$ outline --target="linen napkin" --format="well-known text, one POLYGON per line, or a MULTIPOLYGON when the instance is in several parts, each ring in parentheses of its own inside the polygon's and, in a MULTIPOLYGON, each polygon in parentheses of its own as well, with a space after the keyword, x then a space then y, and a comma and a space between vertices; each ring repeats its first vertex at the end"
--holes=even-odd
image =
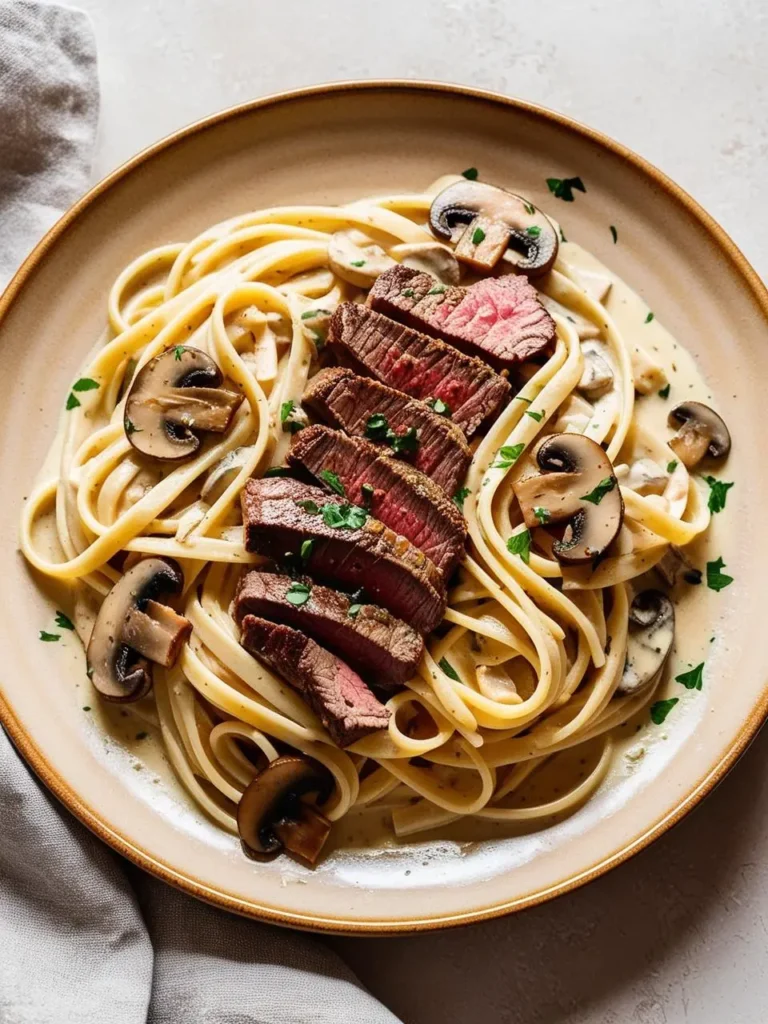
MULTIPOLYGON (((85 829, 44 790, 0 730, 0 1021, 12 1024, 374 1024, 398 1024, 397 1019, 365 990, 350 970, 321 941, 226 914, 189 898, 125 863, 85 829)), ((0 288, 48 226, 87 186, 98 113, 98 88, 94 37, 87 17, 79 11, 22 0, 0 0, 0 288)))

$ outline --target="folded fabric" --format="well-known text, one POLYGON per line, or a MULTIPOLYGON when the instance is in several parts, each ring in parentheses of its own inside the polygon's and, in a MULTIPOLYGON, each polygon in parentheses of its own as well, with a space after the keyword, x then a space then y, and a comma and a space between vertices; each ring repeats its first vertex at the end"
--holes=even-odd
MULTIPOLYGON (((15 1024, 320 1024, 397 1024, 397 1019, 363 988, 348 967, 319 940, 229 915, 191 899, 126 864, 86 830, 46 792, 23 763, 5 734, 0 730, 0 1020, 15 1024)), ((33 3, 0 1, 0 287, 47 228, 87 186, 98 111, 98 92, 94 39, 88 18, 78 11, 33 3)))

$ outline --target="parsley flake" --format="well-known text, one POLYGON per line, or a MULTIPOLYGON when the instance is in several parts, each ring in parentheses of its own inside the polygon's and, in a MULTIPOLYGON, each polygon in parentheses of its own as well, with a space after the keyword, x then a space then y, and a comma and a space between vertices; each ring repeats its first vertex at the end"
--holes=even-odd
POLYGON ((295 581, 290 584, 285 595, 287 601, 294 606, 299 607, 303 605, 309 600, 311 593, 311 587, 307 584, 295 581))
POLYGON ((526 234, 531 237, 534 238, 538 237, 541 233, 541 227, 534 225, 526 228, 526 234))
POLYGON ((486 232, 481 228, 479 227, 474 230, 472 237, 472 244, 477 245, 481 244, 486 238, 486 232))
POLYGON ((320 315, 325 315, 330 316, 331 314, 329 310, 321 309, 318 308, 305 311, 301 315, 301 320, 307 320, 312 319, 320 315))
POLYGON ((551 517, 551 514, 549 510, 543 507, 535 507, 533 510, 534 515, 541 525, 546 524, 551 517))
POLYGON ((515 396, 516 400, 529 404, 534 400, 532 399, 521 396, 515 396))
POLYGON ((72 630, 76 629, 73 623, 70 618, 60 611, 56 611, 55 622, 56 626, 62 629, 72 630))
POLYGON ((688 689, 702 690, 703 686, 703 679, 704 661, 690 670, 675 677, 675 681, 683 685, 688 689))
POLYGON ((127 436, 131 436, 133 434, 142 431, 136 427, 132 420, 125 416, 124 421, 124 429, 127 436))
POLYGON ((362 528, 368 517, 368 513, 365 509, 349 504, 342 504, 328 503, 320 509, 325 525, 331 528, 356 530, 362 528))
POLYGON ((336 473, 328 469, 323 469, 318 473, 318 477, 333 491, 343 497, 347 496, 343 485, 340 479, 336 473))
POLYGON ((644 323, 649 323, 654 320, 654 313, 650 311, 649 311, 645 319, 644 323))
POLYGON ((365 436, 371 440, 382 441, 386 440, 389 432, 389 425, 387 417, 380 413, 371 415, 366 422, 365 436))
POLYGON ((417 451, 419 444, 418 432, 414 426, 410 426, 404 435, 397 435, 390 431, 387 439, 395 454, 414 453, 417 451))
POLYGON ((453 496, 452 500, 459 509, 463 511, 464 502, 471 492, 469 487, 461 487, 453 496))
POLYGON ((704 476, 704 480, 708 484, 710 491, 708 502, 709 511, 713 514, 719 513, 725 509, 728 490, 734 486, 733 482, 728 482, 720 481, 711 476, 704 476))
POLYGON ((544 417, 545 411, 539 412, 528 410, 524 414, 532 418, 537 422, 541 422, 544 417))
POLYGON ((295 403, 292 398, 281 404, 280 415, 281 423, 285 423, 290 417, 295 407, 295 403))
POLYGON ((658 391, 658 396, 665 400, 669 397, 671 386, 669 382, 665 386, 658 391))
POLYGON ((436 414, 450 418, 453 412, 452 411, 449 405, 440 398, 432 398, 427 400, 427 403, 433 410, 436 414))
POLYGON ((599 482, 597 486, 588 494, 581 496, 580 500, 589 502, 595 505, 599 505, 603 498, 616 487, 616 481, 615 477, 611 476, 605 478, 599 482))
POLYGON ((613 243, 616 244, 618 239, 617 229, 614 225, 610 225, 610 231, 613 239, 613 243))
MULTIPOLYGON (((432 295, 443 294, 446 290, 446 286, 442 284, 437 284, 430 289, 427 293, 427 295, 432 295)), ((473 240, 474 242, 474 235, 473 240)), ((474 233, 477 234, 477 232, 474 233)))
POLYGON ((39 639, 44 642, 56 642, 60 640, 60 635, 45 631, 44 629, 39 632, 39 639))
POLYGON ((669 474, 672 474, 676 469, 678 465, 678 460, 671 460, 667 465, 666 469, 669 474))
POLYGON ((315 544, 314 538, 309 538, 302 542, 300 550, 300 558, 305 562, 310 558, 315 544))
POLYGON ((506 469, 511 467, 518 459, 522 453, 525 446, 523 442, 512 446, 503 446, 499 448, 497 453, 498 459, 493 464, 491 468, 497 468, 506 469))
POLYGON ((415 292, 413 288, 408 287, 402 290, 401 295, 405 297, 415 297, 415 292))
POLYGON ((458 682, 461 682, 459 675, 451 664, 444 656, 438 663, 442 671, 451 679, 458 682))
POLYGON ((181 361, 183 356, 184 351, 184 347, 180 345, 176 345, 174 349, 174 357, 175 361, 181 361))
POLYGON ((671 699, 657 701, 650 707, 650 716, 652 721, 657 725, 663 724, 670 712, 679 701, 679 698, 669 698, 671 699))
POLYGON ((290 470, 286 467, 271 467, 265 471, 264 476, 265 478, 274 477, 284 477, 290 475, 290 470))
POLYGON ((470 167, 462 172, 463 177, 469 180, 476 180, 478 177, 478 169, 474 167, 470 167))
POLYGON ((565 179, 553 178, 547 178, 546 181, 548 188, 555 198, 568 202, 574 202, 573 188, 586 194, 586 189, 580 177, 574 177, 565 179))
POLYGON ((518 554, 524 563, 529 564, 530 560, 531 534, 527 528, 509 537, 506 543, 506 547, 511 554, 518 554))
POLYGON ((366 261, 363 259, 364 260, 351 261, 350 266, 354 267, 359 268, 365 265, 366 261))
POLYGON ((320 514, 320 508, 317 503, 311 500, 300 500, 296 502, 297 506, 309 514, 314 515, 320 514))
POLYGON ((362 608, 362 604, 356 603, 349 606, 348 610, 347 615, 352 618, 356 618, 362 608))
POLYGON ((100 385, 97 381, 90 378, 79 378, 73 385, 73 391, 78 392, 84 392, 98 389, 100 385))
POLYGON ((706 567, 706 579, 708 588, 718 592, 730 585, 734 581, 732 577, 720 571, 726 566, 721 556, 714 561, 707 562, 706 567))
POLYGON ((69 411, 81 405, 80 401, 77 398, 74 393, 70 393, 67 400, 65 408, 69 411))
POLYGON ((531 216, 535 214, 536 210, 535 206, 527 201, 524 201, 523 203, 525 211, 531 216))

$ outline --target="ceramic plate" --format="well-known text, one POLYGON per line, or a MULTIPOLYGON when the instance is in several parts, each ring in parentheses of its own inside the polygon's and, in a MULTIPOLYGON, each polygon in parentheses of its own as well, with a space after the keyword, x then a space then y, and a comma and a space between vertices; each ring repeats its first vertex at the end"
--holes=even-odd
POLYGON ((43 240, 0 301, 0 409, 3 572, 0 578, 0 605, 3 609, 2 720, 21 751, 53 792, 99 836, 137 864, 193 894, 241 913, 309 929, 379 933, 424 929, 477 920, 530 905, 577 886, 624 860, 678 820, 722 777, 761 726, 768 701, 768 654, 761 597, 768 531, 739 529, 768 499, 768 465, 759 450, 768 364, 768 295, 729 238, 692 200, 657 170, 612 141, 552 112, 488 94, 423 83, 364 83, 323 87, 274 97, 225 112, 178 133, 136 157, 88 194, 43 240), (206 821, 186 797, 151 739, 138 739, 130 717, 123 729, 105 722, 91 697, 74 636, 55 644, 38 642, 38 630, 51 627, 55 598, 41 592, 16 549, 18 513, 55 430, 56 414, 77 368, 104 327, 108 287, 134 256, 153 246, 190 239, 206 226, 249 209, 287 203, 339 203, 375 193, 422 190, 436 176, 478 166, 484 178, 511 186, 558 217, 567 236, 585 245, 627 280, 691 352, 716 393, 735 440, 728 476, 738 482, 728 506, 727 565, 737 582, 720 595, 717 650, 708 664, 706 689, 633 772, 617 767, 593 799, 575 815, 541 832, 469 844, 427 839, 398 848, 338 850, 314 873, 282 860, 260 866, 243 858, 238 842, 206 821), (546 178, 580 175, 588 190, 570 205, 552 200, 546 178), (608 226, 619 228, 619 244, 614 244, 608 226))

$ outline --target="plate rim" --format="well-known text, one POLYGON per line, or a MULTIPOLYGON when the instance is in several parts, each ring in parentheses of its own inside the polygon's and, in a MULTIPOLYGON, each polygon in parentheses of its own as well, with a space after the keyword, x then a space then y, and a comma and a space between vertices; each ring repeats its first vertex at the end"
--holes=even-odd
MULTIPOLYGON (((768 681, 728 750, 674 807, 633 839, 588 868, 545 888, 472 910, 413 919, 349 918, 281 910, 227 893, 175 869, 173 865, 145 851, 118 830, 105 823, 54 768, 23 727, 0 687, 0 721, 17 749, 41 781, 75 817, 105 843, 139 867, 192 896, 247 917, 303 930, 348 935, 397 935, 441 929, 488 920, 544 903, 598 878, 640 852, 685 817, 720 782, 741 757, 768 717, 768 681)), ((520 111, 598 144, 649 178, 697 221, 740 277, 768 323, 768 291, 753 267, 720 224, 687 192, 653 164, 619 141, 570 117, 533 102, 474 87, 431 80, 375 79, 332 82, 277 92, 230 107, 190 123, 146 147, 105 176, 53 224, 17 270, 0 296, 0 325, 50 250, 71 225, 111 188, 153 157, 208 129, 259 110, 309 98, 363 91, 412 91, 419 95, 435 93, 467 98, 520 111)))

